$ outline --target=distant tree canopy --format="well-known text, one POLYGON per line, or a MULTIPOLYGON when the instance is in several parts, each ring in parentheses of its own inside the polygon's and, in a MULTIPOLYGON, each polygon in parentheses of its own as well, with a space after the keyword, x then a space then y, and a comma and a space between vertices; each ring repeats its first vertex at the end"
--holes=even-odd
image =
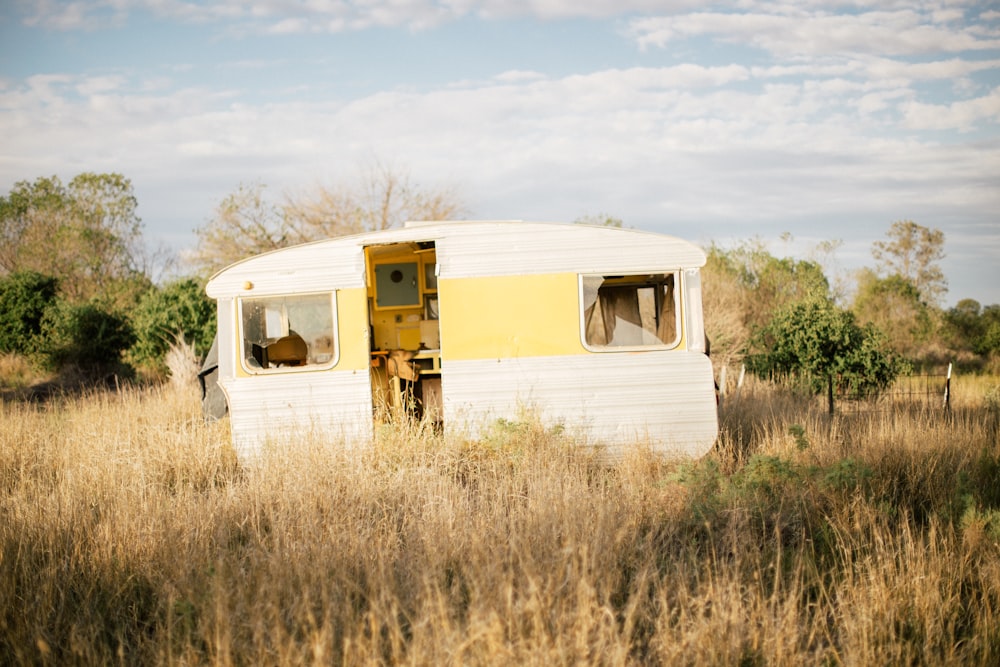
POLYGON ((741 357, 749 342, 752 331, 765 325, 776 309, 800 299, 812 296, 828 297, 829 284, 818 262, 773 257, 760 240, 745 241, 730 250, 714 244, 709 248, 703 284, 707 333, 712 342, 714 352, 726 362, 741 357))
POLYGON ((596 214, 581 216, 574 220, 574 224, 602 226, 617 228, 623 228, 623 221, 619 218, 610 215, 605 213, 600 213, 596 214))
POLYGON ((449 220, 464 214, 464 205, 451 189, 423 189, 411 183, 408 176, 378 163, 365 172, 356 186, 317 187, 306 194, 294 197, 287 196, 284 205, 278 206, 266 200, 264 184, 243 185, 221 202, 214 217, 204 226, 196 230, 198 246, 189 258, 196 272, 204 277, 240 259, 263 252, 291 245, 338 236, 397 227, 407 220, 449 220))
MULTIPOLYGON (((244 257, 302 242, 395 227, 407 220, 455 219, 466 214, 460 199, 450 188, 427 189, 413 185, 407 175, 379 163, 365 170, 354 185, 319 186, 277 204, 268 199, 264 184, 243 185, 220 202, 213 217, 197 231, 199 245, 189 257, 198 276, 157 287, 150 279, 132 182, 120 174, 81 173, 65 185, 55 176, 19 182, 0 201, 0 348, 0 353, 23 354, 49 367, 72 365, 89 367, 100 373, 123 368, 124 361, 161 373, 165 349, 178 335, 204 353, 215 329, 214 307, 203 291, 204 280, 212 272, 244 257)), ((947 286, 938 262, 943 256, 944 233, 905 219, 891 224, 885 238, 872 244, 876 267, 859 272, 850 313, 833 303, 831 284, 819 262, 772 255, 761 240, 744 241, 731 248, 709 247, 703 282, 707 333, 712 341, 713 358, 725 363, 746 358, 758 373, 819 381, 861 393, 877 390, 898 368, 891 351, 916 361, 937 345, 983 366, 990 355, 1000 365, 1000 305, 983 306, 968 298, 946 312, 938 304, 947 286)), ((604 213, 581 216, 576 223, 623 227, 622 219, 604 213)), ((820 243, 818 251, 831 254, 838 241, 820 243)))
POLYGON ((897 351, 911 358, 919 354, 921 347, 929 343, 935 332, 933 309, 923 300, 917 286, 899 274, 893 274, 882 279, 870 270, 861 270, 858 275, 858 288, 851 308, 861 324, 872 324, 887 335, 893 346, 897 351))
POLYGON ((55 176, 17 183, 7 196, 0 198, 0 273, 31 271, 58 279, 60 293, 75 303, 98 301, 112 308, 127 308, 150 283, 141 266, 143 251, 140 220, 136 214, 137 203, 130 181, 119 174, 81 173, 65 185, 55 176))
POLYGON ((963 299, 943 314, 945 338, 953 348, 970 351, 979 355, 1000 354, 1000 305, 994 304, 983 308, 978 301, 971 299, 963 299))
POLYGON ((940 230, 927 228, 909 220, 903 220, 892 223, 887 233, 888 241, 877 241, 873 244, 872 253, 877 263, 877 270, 880 275, 900 277, 914 286, 922 300, 937 305, 947 290, 947 282, 941 269, 937 262, 944 257, 944 233, 940 230))

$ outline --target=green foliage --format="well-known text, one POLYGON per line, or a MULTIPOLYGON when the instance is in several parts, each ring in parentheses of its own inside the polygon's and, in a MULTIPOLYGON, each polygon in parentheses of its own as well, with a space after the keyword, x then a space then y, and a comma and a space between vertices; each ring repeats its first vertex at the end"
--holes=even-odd
POLYGON ((204 355, 211 346, 216 331, 216 310, 214 301, 208 298, 201 284, 192 278, 173 281, 161 288, 152 286, 142 297, 138 305, 130 315, 135 334, 135 342, 130 351, 130 358, 139 365, 159 371, 164 370, 164 357, 170 345, 179 336, 194 347, 196 353, 204 355))
POLYGON ((860 322, 873 324, 889 337, 895 350, 912 358, 917 356, 921 345, 931 340, 934 330, 931 308, 922 299, 920 292, 911 281, 897 274, 881 279, 871 271, 863 270, 859 275, 857 292, 852 309, 860 322))
POLYGON ((974 346, 974 350, 980 354, 996 354, 1000 353, 1000 315, 994 321, 988 322, 984 335, 978 340, 974 346))
POLYGON ((983 307, 975 299, 963 299, 952 308, 943 313, 942 322, 942 337, 953 349, 970 351, 978 355, 1000 354, 1000 305, 995 304, 983 307))
POLYGON ((777 310, 766 325, 755 330, 751 337, 746 360, 748 369, 759 376, 790 379, 806 386, 815 394, 828 389, 832 408, 832 391, 834 387, 855 396, 868 396, 884 390, 895 378, 901 369, 899 362, 891 355, 883 335, 871 325, 862 327, 855 322, 853 314, 837 307, 828 299, 814 296, 797 301, 777 310))
POLYGON ((623 221, 619 218, 610 215, 606 213, 600 213, 596 214, 590 214, 581 216, 574 220, 574 224, 601 226, 617 228, 623 228, 623 221))
POLYGON ((11 274, 0 279, 0 313, 4 313, 0 321, 0 352, 12 352, 27 356, 32 355, 38 346, 41 334, 43 314, 55 301, 58 283, 57 279, 31 271, 24 271, 11 274))
POLYGON ((706 324, 706 330, 712 343, 714 357, 724 360, 740 355, 748 344, 752 330, 765 326, 774 311, 790 303, 810 296, 825 297, 829 296, 829 283, 820 265, 815 262, 773 257, 760 240, 745 241, 732 249, 725 249, 713 244, 708 250, 703 282, 706 324))
POLYGON ((775 257, 768 252, 760 241, 747 241, 732 249, 726 250, 714 245, 708 251, 708 262, 723 272, 735 276, 741 285, 754 293, 758 304, 765 308, 783 304, 809 296, 828 296, 829 283, 820 265, 816 262, 775 257))
POLYGON ((75 304, 65 300, 61 300, 47 310, 42 320, 42 340, 41 351, 49 367, 60 369, 73 365, 92 376, 112 374, 131 376, 131 369, 123 362, 122 355, 133 343, 134 335, 128 322, 122 315, 108 311, 93 303, 75 304))
POLYGON ((793 436, 796 446, 800 451, 808 449, 810 445, 810 443, 805 433, 805 428, 799 424, 792 424, 788 430, 789 434, 793 436))
POLYGON ((838 491, 868 490, 874 473, 871 467, 862 461, 852 458, 847 458, 837 462, 824 471, 822 475, 823 485, 827 488, 838 491))
POLYGON ((945 238, 942 231, 925 227, 909 220, 901 220, 893 223, 887 233, 888 240, 875 242, 871 251, 882 273, 889 276, 899 276, 914 286, 922 300, 936 304, 947 290, 947 282, 937 262, 944 257, 943 247, 945 238))
POLYGON ((136 297, 149 283, 142 269, 141 223, 136 213, 137 203, 130 180, 119 174, 81 173, 64 186, 57 177, 41 178, 32 183, 25 181, 17 182, 7 197, 0 198, 0 268, 10 272, 32 270, 58 279, 61 294, 77 304, 99 299, 110 307, 124 308, 133 304, 136 297))
POLYGON ((723 509, 728 488, 728 478, 723 475, 716 461, 712 459, 704 459, 699 461, 682 463, 675 472, 666 477, 665 482, 672 484, 678 484, 688 489, 688 514, 693 525, 699 525, 715 522, 723 509))
POLYGON ((738 491, 756 494, 760 497, 779 498, 787 487, 801 485, 803 474, 799 467, 792 462, 777 456, 755 455, 748 462, 746 466, 735 474, 732 480, 735 487, 738 491))

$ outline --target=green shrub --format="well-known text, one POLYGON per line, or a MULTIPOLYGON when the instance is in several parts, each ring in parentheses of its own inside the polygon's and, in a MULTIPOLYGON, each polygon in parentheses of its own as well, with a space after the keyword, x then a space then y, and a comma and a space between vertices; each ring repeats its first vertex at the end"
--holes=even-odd
POLYGON ((132 315, 131 320, 136 339, 129 352, 130 359, 138 365, 161 372, 165 370, 164 359, 169 347, 179 336, 194 347, 196 354, 203 355, 208 352, 216 331, 216 304, 206 295, 202 286, 196 281, 189 278, 170 283, 161 288, 153 287, 144 294, 132 315))
POLYGON ((884 335, 871 325, 859 326, 851 312, 840 309, 828 297, 810 296, 777 309, 767 324, 754 330, 747 348, 746 362, 748 370, 763 378, 782 378, 807 386, 815 395, 827 391, 829 412, 834 411, 833 398, 835 389, 853 397, 866 397, 876 395, 890 386, 903 367, 892 351, 884 335))
POLYGON ((44 313, 55 301, 58 283, 55 278, 32 271, 24 271, 11 274, 0 279, 0 313, 4 313, 0 320, 0 352, 11 352, 27 356, 33 356, 39 345, 44 313))
POLYGON ((112 373, 119 375, 131 375, 131 369, 122 359, 123 352, 133 344, 134 336, 128 321, 121 315, 106 311, 93 304, 76 305, 65 301, 59 301, 47 310, 42 320, 42 342, 41 352, 48 366, 59 370, 68 366, 76 366, 89 375, 104 375, 112 373))

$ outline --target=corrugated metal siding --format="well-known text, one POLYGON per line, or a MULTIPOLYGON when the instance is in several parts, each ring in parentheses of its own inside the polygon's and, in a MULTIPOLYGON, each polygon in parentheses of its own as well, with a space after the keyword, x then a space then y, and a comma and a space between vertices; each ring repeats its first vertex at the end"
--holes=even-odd
POLYGON ((584 436, 593 445, 607 445, 612 452, 632 443, 642 442, 663 453, 696 457, 704 455, 715 443, 718 427, 711 361, 703 355, 669 351, 446 362, 442 377, 445 429, 476 437, 482 427, 499 418, 514 419, 523 408, 536 412, 545 424, 562 424, 571 432, 584 436))
POLYGON ((207 294, 214 298, 246 294, 260 295, 296 292, 302 293, 325 291, 337 288, 365 287, 364 255, 356 245, 335 240, 297 246, 257 256, 235 264, 214 276, 207 286, 207 294), (253 283, 252 291, 245 290, 244 284, 247 280, 253 283))
POLYGON ((348 372, 288 373, 225 380, 224 385, 230 400, 230 417, 234 445, 241 459, 252 458, 268 440, 280 442, 320 432, 326 437, 339 438, 347 442, 367 440, 372 437, 372 403, 369 373, 365 371, 348 372))
POLYGON ((468 221, 464 222, 428 223, 397 229, 326 240, 271 252, 241 261, 216 274, 209 283, 207 291, 214 298, 245 293, 244 281, 252 281, 257 294, 319 291, 328 289, 365 286, 365 270, 362 246, 435 240, 441 278, 567 272, 597 273, 650 272, 666 269, 702 266, 705 262, 704 251, 689 242, 670 236, 633 230, 566 224, 545 223, 468 221))
POLYGON ((220 298, 217 303, 217 336, 219 343, 219 378, 231 378, 235 376, 235 354, 233 350, 235 333, 234 334, 235 320, 235 301, 231 298, 220 298))
POLYGON ((706 262, 703 250, 688 242, 669 236, 632 230, 574 225, 527 223, 472 223, 450 227, 437 244, 440 278, 569 272, 586 273, 638 273, 685 267, 700 267, 706 262))

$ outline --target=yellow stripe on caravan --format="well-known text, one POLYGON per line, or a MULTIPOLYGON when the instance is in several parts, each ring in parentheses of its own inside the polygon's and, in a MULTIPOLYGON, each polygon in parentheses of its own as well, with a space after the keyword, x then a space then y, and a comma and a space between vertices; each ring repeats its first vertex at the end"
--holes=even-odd
POLYGON ((586 353, 580 340, 580 321, 578 279, 576 272, 555 274, 443 279, 439 281, 440 325, 442 354, 445 366, 449 360, 497 359, 586 353))

